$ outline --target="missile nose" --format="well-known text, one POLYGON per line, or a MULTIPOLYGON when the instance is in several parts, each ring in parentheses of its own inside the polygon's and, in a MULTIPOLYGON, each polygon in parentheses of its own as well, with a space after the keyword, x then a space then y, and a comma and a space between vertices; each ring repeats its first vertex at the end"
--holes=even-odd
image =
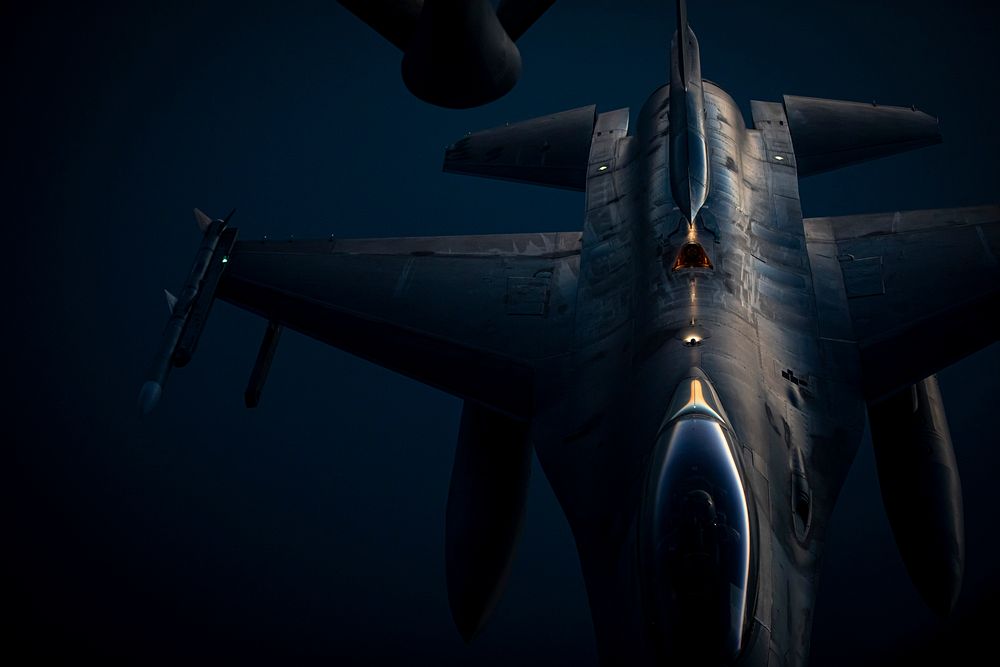
POLYGON ((158 403, 162 392, 162 388, 161 384, 150 379, 143 384, 138 397, 138 406, 140 411, 140 415, 144 416, 150 413, 158 403))

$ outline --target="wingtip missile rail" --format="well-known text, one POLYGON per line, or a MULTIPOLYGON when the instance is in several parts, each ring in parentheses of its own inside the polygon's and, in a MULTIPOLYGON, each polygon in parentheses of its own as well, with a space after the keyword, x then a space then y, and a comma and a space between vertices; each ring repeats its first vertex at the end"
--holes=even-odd
POLYGON ((204 235, 181 293, 173 300, 168 297, 170 308, 170 317, 162 335, 160 345, 147 374, 138 396, 138 407, 141 415, 147 415, 157 404, 162 394, 163 387, 172 368, 185 365, 192 356, 214 298, 216 288, 237 236, 237 229, 228 226, 235 209, 224 219, 212 219, 196 208, 195 219, 204 235))

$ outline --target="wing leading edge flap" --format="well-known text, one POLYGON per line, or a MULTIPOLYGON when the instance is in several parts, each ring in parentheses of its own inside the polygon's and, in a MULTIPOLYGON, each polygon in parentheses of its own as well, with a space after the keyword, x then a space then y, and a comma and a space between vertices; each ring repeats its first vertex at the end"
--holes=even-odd
POLYGON ((596 105, 592 105, 470 134, 446 148, 443 171, 522 182, 581 191, 585 190, 589 156, 596 118, 596 105))
POLYGON ((868 402, 876 402, 999 340, 1000 331, 1000 237, 1000 205, 929 210, 811 219, 804 220, 810 252, 833 253, 820 247, 835 246, 852 335, 860 347, 864 390, 868 402))
POLYGON ((271 241, 239 242, 232 253, 217 296, 263 317, 425 383, 521 420, 533 413, 535 376, 568 351, 574 313, 576 281, 579 259, 579 233, 279 242, 271 241))

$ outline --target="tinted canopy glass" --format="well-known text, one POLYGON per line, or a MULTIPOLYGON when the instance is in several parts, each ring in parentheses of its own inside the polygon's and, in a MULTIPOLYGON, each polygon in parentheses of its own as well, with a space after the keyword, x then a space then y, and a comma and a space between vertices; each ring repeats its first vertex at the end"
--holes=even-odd
POLYGON ((649 510, 647 514, 646 572, 651 611, 664 648, 669 655, 687 659, 729 660, 740 651, 748 596, 750 529, 746 497, 724 427, 719 421, 702 414, 690 414, 674 421, 660 436, 650 482, 649 510))

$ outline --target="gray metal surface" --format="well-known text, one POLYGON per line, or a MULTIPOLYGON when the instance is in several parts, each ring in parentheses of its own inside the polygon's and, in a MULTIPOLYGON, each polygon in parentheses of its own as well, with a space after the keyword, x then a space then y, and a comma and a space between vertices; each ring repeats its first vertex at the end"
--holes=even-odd
MULTIPOLYGON (((926 482, 921 506, 947 510, 931 525, 937 557, 915 555, 904 498, 917 492, 910 479, 886 472, 904 490, 885 497, 894 522, 909 536, 899 541, 917 584, 935 607, 956 591, 955 563, 957 478, 951 479, 940 397, 923 378, 998 338, 1000 207, 988 207, 802 220, 798 176, 928 142, 938 136, 919 112, 802 98, 752 103, 752 128, 728 93, 701 78, 694 33, 684 48, 673 48, 670 83, 652 91, 630 133, 628 108, 596 114, 590 106, 471 136, 448 150, 445 167, 453 171, 584 189, 583 232, 494 236, 237 243, 218 286, 221 299, 466 399, 449 501, 447 546, 449 598, 459 631, 468 639, 480 628, 503 588, 523 512, 527 454, 533 446, 576 538, 602 665, 721 664, 787 667, 805 665, 824 538, 837 497, 863 435, 869 408, 880 444, 901 412, 895 400, 915 385, 923 403, 911 432, 928 423, 933 456, 920 459, 899 441, 879 459, 904 459, 926 482), (679 612, 663 601, 681 599, 675 579, 662 572, 659 546, 677 537, 674 524, 654 524, 658 506, 651 493, 670 507, 687 497, 703 517, 724 506, 750 540, 744 578, 737 585, 739 611, 716 617, 697 601, 679 612), (716 422, 716 459, 734 467, 720 488, 692 467, 665 476, 678 417, 716 422), (706 626, 665 627, 686 610, 706 626), (708 262, 677 261, 691 247, 708 262), (698 157, 704 158, 705 177, 696 177, 698 157)), ((719 584, 719 548, 693 552, 700 560, 687 581, 695 588, 719 584)), ((698 422, 689 431, 705 434, 713 428, 698 422)))
POLYGON ((168 292, 168 304, 171 312, 156 354, 146 376, 146 381, 141 388, 138 400, 140 414, 148 414, 157 404, 171 369, 186 364, 194 350, 215 295, 215 290, 221 275, 221 258, 217 251, 224 238, 223 253, 227 254, 235 241, 237 229, 226 229, 232 211, 225 220, 211 220, 196 208, 195 216, 203 237, 194 261, 179 297, 174 297, 168 292))
POLYGON ((437 238, 238 242, 219 290, 220 298, 249 309, 276 322, 443 389, 523 419, 533 411, 534 371, 565 352, 570 340, 580 239, 578 233, 437 238), (540 303, 527 314, 517 300, 526 298, 523 278, 535 281, 527 296, 540 303))
POLYGON ((855 340, 860 345, 865 397, 873 402, 916 382, 996 340, 996 314, 1000 309, 1000 207, 981 206, 964 208, 898 212, 806 220, 807 239, 810 247, 817 243, 826 244, 825 256, 836 258, 838 266, 829 269, 842 275, 851 321, 850 329, 838 333, 838 337, 855 340))
POLYGON ((191 305, 185 326, 172 356, 173 365, 179 367, 186 365, 194 354, 214 302, 217 287, 236 241, 238 232, 237 228, 228 228, 222 232, 198 287, 198 291, 191 305))
POLYGON ((921 596, 934 611, 943 616, 951 612, 957 600, 964 571, 965 553, 963 508, 961 486, 943 401, 936 377, 932 376, 869 409, 873 445, 876 458, 881 494, 897 545, 909 573, 921 596))
POLYGON ((670 97, 666 109, 670 119, 669 172, 671 192, 676 203, 689 221, 694 220, 705 201, 710 184, 710 174, 706 130, 705 99, 701 74, 700 53, 696 36, 688 26, 685 2, 678 2, 677 29, 673 37, 670 73, 670 97))
POLYGON ((556 187, 581 191, 585 189, 591 140, 596 117, 596 106, 592 105, 470 134, 446 148, 443 171, 556 187))
POLYGON ((805 176, 938 143, 942 140, 937 119, 913 107, 901 107, 785 95, 784 105, 798 163, 799 176, 805 176))

